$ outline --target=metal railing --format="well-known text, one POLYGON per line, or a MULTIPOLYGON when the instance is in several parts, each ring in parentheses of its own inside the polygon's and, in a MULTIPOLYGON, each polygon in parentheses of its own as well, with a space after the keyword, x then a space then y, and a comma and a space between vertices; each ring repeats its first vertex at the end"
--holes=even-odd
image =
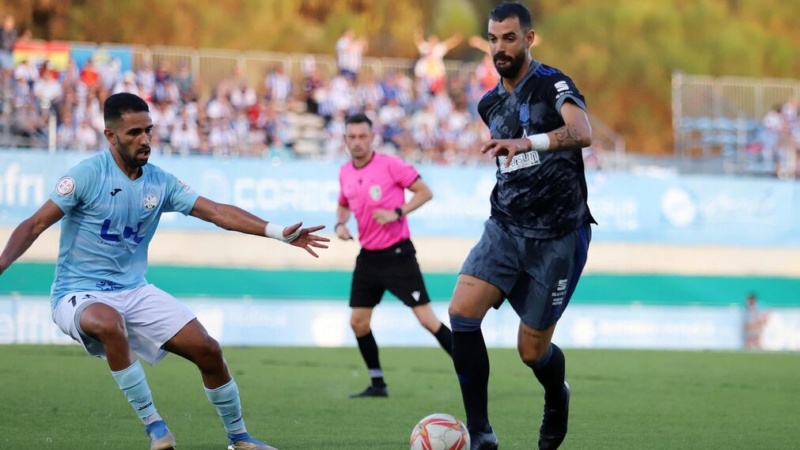
MULTIPOLYGON (((674 73, 672 77, 672 103, 675 157, 679 164, 698 166, 697 160, 704 160, 709 170, 727 173, 744 173, 753 171, 752 160, 758 157, 750 148, 757 144, 757 136, 761 127, 760 121, 770 109, 785 102, 791 97, 800 97, 800 81, 787 79, 731 77, 714 77, 674 73)), ((795 149, 785 149, 787 156, 787 164, 794 168, 795 149)))

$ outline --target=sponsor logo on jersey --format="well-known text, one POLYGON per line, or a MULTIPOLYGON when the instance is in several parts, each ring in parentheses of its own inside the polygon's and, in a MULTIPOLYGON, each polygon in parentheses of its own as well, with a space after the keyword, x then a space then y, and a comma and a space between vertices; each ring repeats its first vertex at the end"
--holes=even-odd
POLYGON ((539 165, 540 163, 539 152, 533 151, 517 154, 513 157, 510 165, 506 166, 507 156, 503 155, 498 157, 499 163, 500 163, 501 173, 509 173, 524 168, 539 165))
POLYGON ((56 193, 61 196, 65 196, 70 195, 74 191, 75 187, 75 182, 73 178, 69 177, 62 177, 59 181, 56 187, 56 193))
POLYGON ((421 292, 419 291, 413 291, 411 295, 416 302, 419 302, 420 300, 421 292))
POLYGON ((142 222, 138 223, 136 228, 128 226, 124 226, 121 234, 117 234, 113 233, 115 230, 110 219, 105 219, 103 223, 100 234, 101 239, 108 242, 121 242, 124 240, 131 240, 137 244, 141 243, 145 237, 145 234, 141 235, 137 234, 143 230, 141 230, 142 222))
POLYGON ((110 193, 110 194, 112 197, 116 195, 118 193, 122 191, 120 188, 114 188, 110 193))
POLYGON ((566 81, 560 81, 556 83, 555 82, 554 86, 558 92, 561 92, 569 90, 569 86, 566 81))

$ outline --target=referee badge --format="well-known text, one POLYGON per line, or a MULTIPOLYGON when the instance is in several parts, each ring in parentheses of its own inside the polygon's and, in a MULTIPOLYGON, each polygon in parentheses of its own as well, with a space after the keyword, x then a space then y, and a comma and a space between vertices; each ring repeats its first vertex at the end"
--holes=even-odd
POLYGON ((378 185, 374 185, 369 188, 369 194, 373 201, 377 201, 381 199, 382 193, 381 187, 378 185))

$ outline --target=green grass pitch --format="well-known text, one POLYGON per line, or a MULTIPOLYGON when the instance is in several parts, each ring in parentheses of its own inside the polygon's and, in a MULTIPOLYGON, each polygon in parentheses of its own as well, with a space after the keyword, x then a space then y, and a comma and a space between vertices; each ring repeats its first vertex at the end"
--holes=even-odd
MULTIPOLYGON (((797 449, 799 444, 800 392, 800 359, 797 354, 726 352, 628 351, 566 349, 567 376, 572 388, 570 431, 562 449, 797 449)), ((254 435, 283 450, 400 450, 407 449, 410 432, 417 420, 432 412, 447 412, 464 419, 459 391, 450 361, 439 348, 381 348, 381 356, 391 397, 387 399, 348 399, 348 394, 362 390, 369 382, 356 348, 225 348, 226 359, 240 387, 247 426, 254 435)), ((111 377, 104 361, 87 356, 79 346, 5 346, 0 346, 0 449, 147 449, 148 442, 143 429, 111 377)), ((170 356, 156 367, 145 367, 156 405, 176 436, 179 449, 222 450, 227 444, 221 423, 205 397, 196 367, 178 357, 170 356)), ((542 406, 542 391, 529 369, 522 365, 513 349, 491 349, 490 415, 503 450, 534 448, 542 406)))

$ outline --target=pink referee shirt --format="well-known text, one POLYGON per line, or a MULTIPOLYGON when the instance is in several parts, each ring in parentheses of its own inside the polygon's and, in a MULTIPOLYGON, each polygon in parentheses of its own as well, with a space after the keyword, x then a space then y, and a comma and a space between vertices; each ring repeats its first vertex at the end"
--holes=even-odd
POLYGON ((417 170, 397 157, 380 153, 374 151, 373 158, 363 167, 356 169, 351 161, 341 165, 339 176, 340 191, 338 199, 339 205, 347 207, 353 212, 358 226, 359 240, 362 247, 368 250, 382 250, 411 237, 406 217, 402 215, 401 220, 383 225, 378 224, 371 215, 375 209, 387 209, 392 210, 405 204, 405 189, 415 182, 419 175, 417 170))

